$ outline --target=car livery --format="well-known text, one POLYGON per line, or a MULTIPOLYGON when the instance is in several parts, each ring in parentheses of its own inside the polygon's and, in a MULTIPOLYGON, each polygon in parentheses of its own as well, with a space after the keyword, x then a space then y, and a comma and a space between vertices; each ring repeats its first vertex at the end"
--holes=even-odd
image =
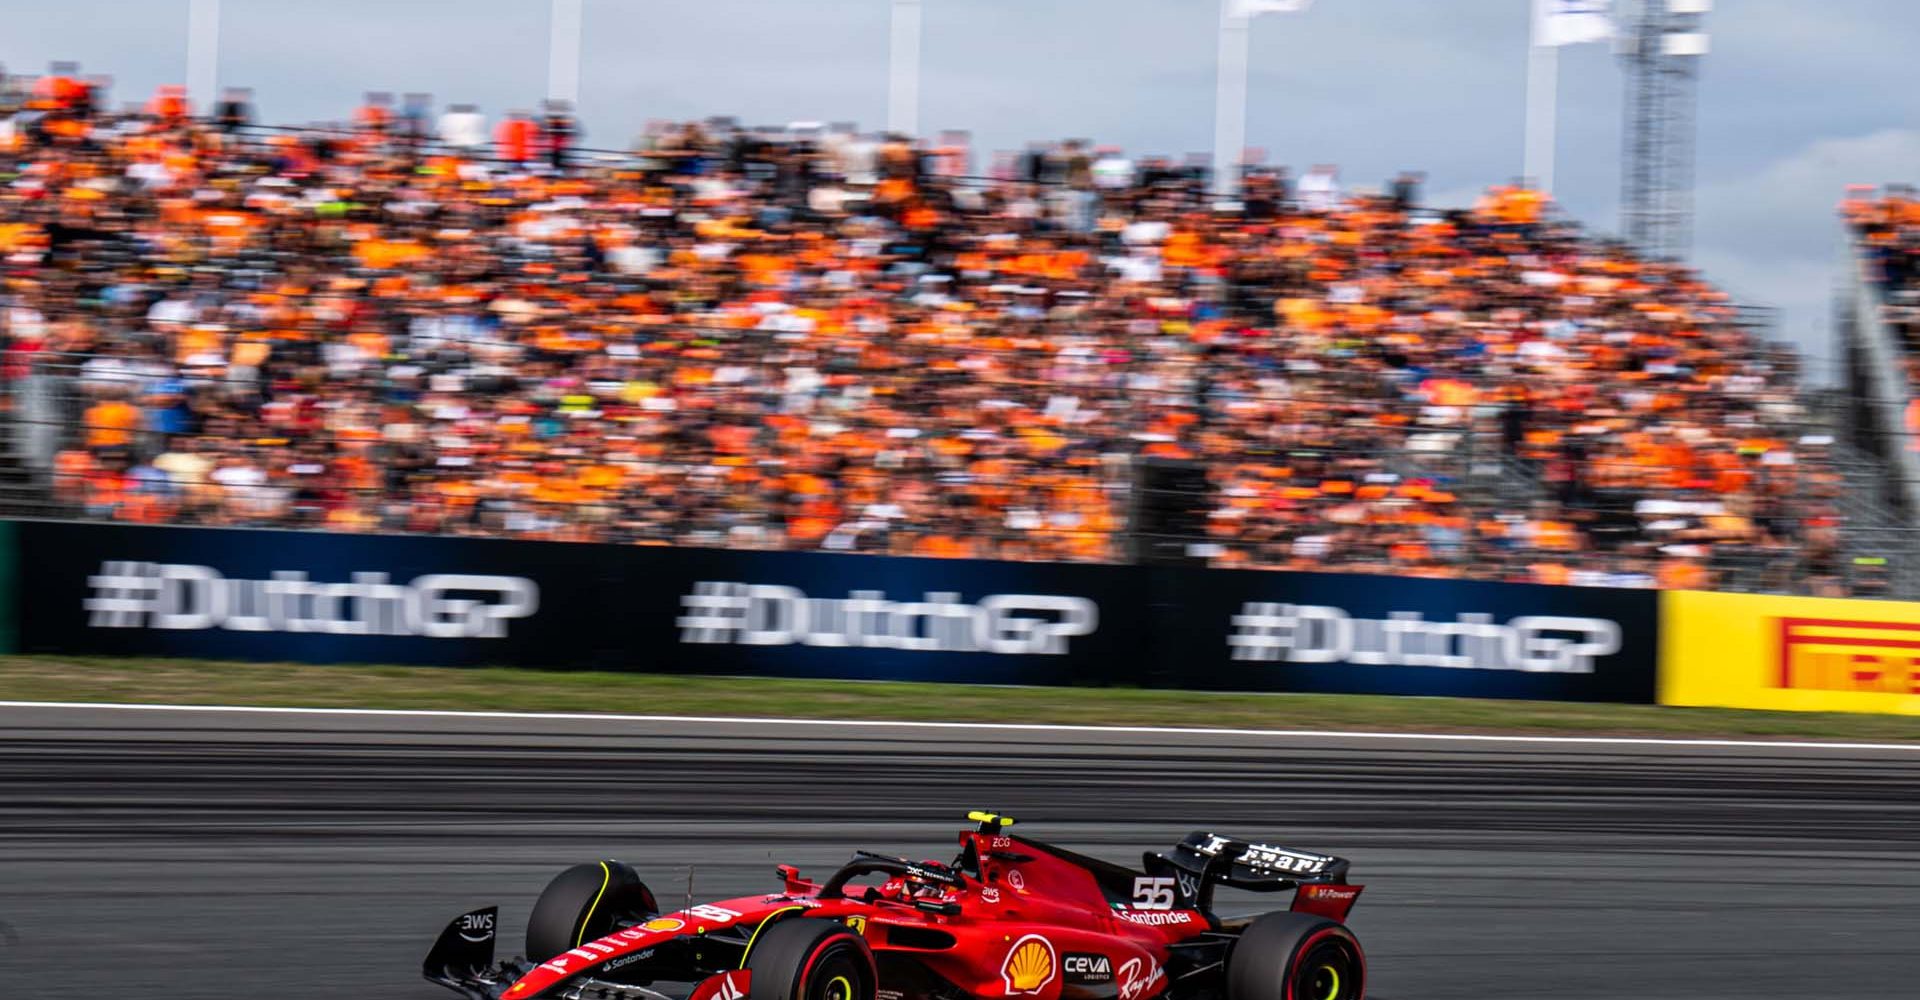
POLYGON ((1036 1000, 1142 1000, 1220 997, 1226 1000, 1360 1000, 1364 994, 1364 955, 1344 921, 1362 888, 1346 882, 1348 863, 1341 858, 1196 832, 1166 852, 1149 852, 1138 871, 1008 833, 1007 817, 977 811, 951 865, 861 852, 821 882, 805 878, 793 866, 778 866, 779 891, 662 911, 632 868, 614 860, 575 865, 550 882, 528 921, 527 958, 495 964, 496 907, 472 911, 448 924, 424 961, 425 977, 473 1000, 962 1000, 966 998, 1032 998, 1036 1000), (1262 892, 1295 890, 1290 910, 1224 921, 1211 908, 1217 885, 1262 892))

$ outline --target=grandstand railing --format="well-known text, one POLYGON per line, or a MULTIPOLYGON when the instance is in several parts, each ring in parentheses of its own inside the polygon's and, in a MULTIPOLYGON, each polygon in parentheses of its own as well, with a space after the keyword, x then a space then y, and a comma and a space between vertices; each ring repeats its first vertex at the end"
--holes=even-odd
MULTIPOLYGON (((1621 586, 1652 586, 1654 540, 1636 533, 1638 494, 1597 492, 1567 502, 1541 481, 1537 466, 1508 452, 1499 432, 1498 406, 1473 408, 1445 431, 1447 447, 1417 446, 1385 436, 1365 445, 1330 446, 1303 439, 1276 446, 1273 454, 1249 458, 1347 466, 1397 482, 1425 481, 1456 496, 1455 511, 1469 520, 1552 511, 1554 516, 1612 518, 1629 537, 1617 551, 1565 550, 1482 536, 1478 531, 1360 527, 1316 568, 1409 572, 1494 579, 1531 580, 1536 565, 1545 562, 1566 566, 1573 582, 1621 586), (1410 539, 1424 543, 1431 554, 1410 567, 1393 557, 1392 544, 1410 539)), ((77 445, 85 431, 83 413, 94 395, 82 373, 86 357, 44 358, 14 384, 8 440, 35 474, 29 482, 0 482, 0 504, 18 516, 114 519, 116 511, 90 508, 52 489, 54 453, 77 445)), ((1301 552, 1312 552, 1314 535, 1341 533, 1341 525, 1314 520, 1255 538, 1206 531, 1153 535, 1126 516, 1148 493, 1136 476, 1138 455, 1121 451, 1086 476, 1087 485, 1102 492, 1121 524, 1079 558, 1105 562, 1129 562, 1143 541, 1168 541, 1190 561, 1258 568, 1301 568, 1301 552)), ((1903 528, 1896 517, 1851 488, 1834 497, 1849 524, 1847 555, 1882 560, 1859 564, 1843 558, 1848 589, 1888 596, 1914 596, 1920 531, 1903 528)), ((1713 545, 1705 562, 1723 589, 1778 593, 1806 592, 1810 586, 1806 553, 1792 549, 1762 549, 1722 543, 1713 545)), ((983 555, 1019 558, 1038 535, 1056 538, 1088 533, 1067 524, 1037 532, 1000 526, 975 533, 985 544, 983 555)), ((746 547, 785 547, 775 517, 764 525, 775 530, 740 538, 697 532, 625 539, 746 547)), ((1159 503, 1209 513, 1222 504, 1217 482, 1190 491, 1157 491, 1159 503)), ((871 527, 875 546, 855 545, 851 551, 900 552, 895 542, 930 526, 871 527)), ((1875 473, 1871 461, 1851 452, 1833 456, 1851 481, 1875 473)), ((317 522, 272 515, 235 518, 240 523, 319 527, 317 522)), ((525 501, 522 507, 538 515, 567 516, 550 502, 525 501)), ((135 447, 150 456, 165 445, 164 439, 148 431, 135 447)), ((618 500, 587 504, 599 508, 582 516, 609 517, 618 500)), ((383 492, 383 497, 405 504, 408 495, 383 492)))

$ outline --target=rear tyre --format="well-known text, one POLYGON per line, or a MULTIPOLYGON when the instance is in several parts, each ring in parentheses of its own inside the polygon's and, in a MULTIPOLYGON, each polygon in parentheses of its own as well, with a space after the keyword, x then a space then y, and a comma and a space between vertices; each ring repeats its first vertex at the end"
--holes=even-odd
POLYGON ((1365 960, 1357 939, 1343 924, 1308 914, 1281 911, 1260 916, 1243 932, 1230 954, 1227 966, 1227 1000, 1364 1000, 1365 960))
POLYGON ((750 971, 749 1000, 875 1000, 878 977, 872 953, 865 940, 840 923, 822 919, 794 917, 763 927, 746 957, 745 966, 750 971))
POLYGON ((562 871, 543 890, 530 915, 526 936, 526 956, 537 963, 611 932, 621 922, 640 920, 659 912, 652 893, 631 867, 617 860, 579 864, 562 871))

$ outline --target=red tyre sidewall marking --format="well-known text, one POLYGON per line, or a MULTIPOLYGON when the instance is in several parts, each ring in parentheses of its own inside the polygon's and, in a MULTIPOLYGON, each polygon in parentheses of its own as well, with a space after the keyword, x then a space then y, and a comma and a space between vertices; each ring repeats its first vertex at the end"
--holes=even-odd
MULTIPOLYGON (((823 942, 811 953, 795 985, 795 996, 791 1000, 804 1000, 813 968, 830 945, 838 939, 838 935, 823 942)), ((871 981, 877 983, 877 972, 873 966, 870 952, 855 946, 855 953, 866 957, 871 981)), ((859 998, 849 998, 849 1000, 859 1000, 859 998)))
POLYGON ((1299 961, 1311 952, 1312 948, 1323 939, 1335 937, 1345 940, 1358 964, 1359 978, 1362 990, 1360 996, 1364 996, 1365 974, 1365 961, 1364 954, 1353 935, 1342 927, 1327 927, 1311 935, 1296 948, 1288 964, 1284 1000, 1302 1000, 1293 992, 1299 961))

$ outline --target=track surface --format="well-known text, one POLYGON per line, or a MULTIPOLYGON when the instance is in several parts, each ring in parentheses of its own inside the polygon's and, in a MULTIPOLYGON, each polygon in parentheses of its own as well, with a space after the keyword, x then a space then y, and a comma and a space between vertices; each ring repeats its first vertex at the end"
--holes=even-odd
POLYGON ((611 855, 637 862, 664 901, 683 899, 690 862, 698 898, 770 889, 776 860, 829 869, 856 846, 942 858, 967 807, 995 807, 1023 819, 1028 834, 1124 861, 1198 827, 1271 838, 1349 856, 1367 890, 1351 921, 1369 950, 1375 998, 1904 998, 1920 987, 1920 754, 1912 751, 1690 748, 1380 741, 1319 737, 1117 735, 869 728, 137 712, 100 709, 0 709, 0 971, 8 996, 222 998, 441 997, 416 978, 420 955, 444 921, 472 904, 502 903, 504 945, 517 945, 533 895, 565 863, 611 855))

